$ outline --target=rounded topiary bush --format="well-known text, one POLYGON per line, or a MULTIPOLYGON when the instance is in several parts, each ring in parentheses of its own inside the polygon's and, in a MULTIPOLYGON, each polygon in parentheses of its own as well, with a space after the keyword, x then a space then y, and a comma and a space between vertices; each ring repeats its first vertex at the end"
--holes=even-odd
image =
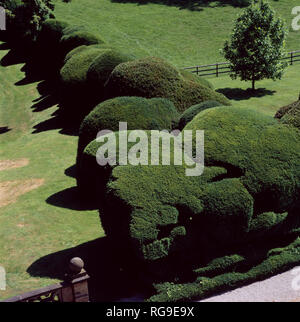
POLYGON ((300 129, 300 100, 297 101, 292 103, 286 106, 280 108, 277 112, 275 116, 275 118, 280 119, 283 124, 288 124, 300 129))
POLYGON ((295 193, 300 188, 300 169, 296 166, 300 153, 294 151, 295 147, 299 145, 299 136, 293 128, 283 125, 279 125, 275 118, 265 116, 252 110, 243 109, 235 107, 215 107, 204 111, 198 114, 183 130, 193 130, 200 129, 205 131, 205 159, 207 165, 225 164, 234 176, 240 175, 243 184, 255 199, 256 204, 255 211, 260 213, 263 212, 272 211, 280 213, 286 211, 294 204, 297 197, 295 193))
POLYGON ((200 84, 201 85, 205 86, 213 90, 214 88, 212 84, 206 79, 188 71, 183 69, 181 69, 180 72, 184 79, 188 80, 193 81, 200 84))
POLYGON ((298 107, 291 110, 282 117, 281 120, 283 124, 288 124, 293 126, 299 129, 300 129, 300 108, 298 107))
POLYGON ((118 97, 103 102, 96 106, 92 112, 85 117, 80 127, 79 136, 77 155, 77 166, 79 167, 81 156, 83 151, 88 144, 97 137, 98 132, 102 130, 119 131, 119 122, 127 122, 127 129, 132 130, 136 129, 141 130, 171 130, 174 123, 177 122, 179 115, 172 102, 162 98, 147 99, 139 97, 118 97))
POLYGON ((193 81, 184 79, 180 72, 167 62, 161 59, 153 57, 144 58, 120 64, 114 69, 109 78, 106 87, 108 97, 125 96, 139 96, 148 98, 159 97, 163 97, 171 100, 179 111, 183 111, 193 105, 209 100, 214 100, 226 105, 230 105, 229 100, 221 94, 215 92, 209 88, 193 81))
POLYGON ((102 93, 102 91, 88 84, 87 75, 89 68, 93 61, 104 51, 100 48, 89 46, 84 46, 79 50, 75 50, 68 58, 60 71, 60 106, 62 111, 67 111, 73 113, 68 116, 76 119, 79 127, 81 121, 93 108, 102 99, 98 92, 102 93))
POLYGON ((70 35, 74 33, 75 32, 86 32, 87 30, 86 31, 86 26, 84 25, 69 25, 71 26, 67 26, 64 30, 64 35, 70 35))
POLYGON ((64 55, 61 51, 60 42, 61 36, 62 38, 64 28, 67 26, 67 23, 54 19, 48 19, 42 23, 41 30, 39 33, 35 42, 33 42, 33 47, 29 55, 28 53, 26 59, 26 64, 24 65, 23 70, 28 78, 34 77, 32 78, 43 79, 53 77, 53 75, 57 76, 61 67, 62 67, 64 55))
POLYGON ((87 86, 87 74, 90 66, 97 57, 101 54, 101 50, 97 48, 89 48, 89 46, 83 47, 84 46, 76 48, 77 50, 70 55, 66 61, 60 72, 62 84, 66 87, 73 87, 71 88, 78 87, 87 86))
POLYGON ((100 44, 105 42, 104 41, 98 37, 88 32, 84 31, 76 31, 70 32, 67 27, 67 32, 65 28, 64 33, 64 34, 61 39, 60 42, 61 49, 64 54, 65 55, 73 49, 79 46, 86 45, 100 44))
MULTIPOLYGON (((105 194, 106 185, 114 168, 119 164, 119 156, 120 148, 127 151, 128 155, 132 147, 138 142, 128 142, 126 147, 120 145, 119 140, 121 132, 117 131, 105 134, 99 139, 95 139, 89 143, 81 154, 77 164, 77 185, 81 193, 81 196, 91 200, 94 199, 102 202, 102 198, 98 196, 105 194), (99 148, 103 147, 104 145, 107 150, 111 149, 115 150, 115 159, 113 163, 108 163, 104 165, 99 165, 99 155, 97 155, 99 148)), ((145 148, 147 157, 146 157, 141 153, 139 159, 149 163, 152 157, 151 152, 151 130, 145 130, 144 132, 147 136, 147 145, 142 147, 145 148)), ((171 140, 175 138, 169 133, 162 131, 154 130, 157 136, 163 139, 171 140)), ((140 131, 131 130, 127 130, 127 137, 124 130, 123 133, 127 140, 131 135, 138 134, 140 131)), ((170 163, 174 165, 174 158, 170 157, 170 163)), ((160 165, 162 162, 162 156, 158 161, 160 165)), ((173 145, 170 150, 173 151, 173 145)), ((161 147, 162 142, 160 142, 161 147)), ((128 158, 127 161, 129 163, 128 158)))
POLYGON ((91 65, 88 71, 88 76, 87 74, 88 81, 92 86, 96 86, 102 89, 109 76, 115 67, 121 63, 133 60, 135 58, 131 55, 125 54, 119 51, 114 49, 110 49, 105 51, 100 55, 94 61, 91 65))
POLYGON ((291 110, 292 110, 296 109, 300 107, 300 96, 299 94, 299 99, 296 101, 292 103, 281 107, 276 113, 274 117, 278 119, 280 119, 291 110))
MULTIPOLYGON (((102 44, 86 45, 79 46, 75 48, 68 53, 67 54, 64 59, 64 63, 65 63, 72 57, 77 54, 86 50, 87 49, 94 49, 107 50, 111 49, 111 48, 108 44, 104 43, 100 43, 102 44)), ((100 52, 99 53, 100 55, 100 52)))
MULTIPOLYGON (((154 166, 148 165, 130 166, 116 165, 110 173, 105 190, 105 195, 101 194, 100 218, 106 233, 121 248, 126 246, 137 258, 150 265, 152 272, 167 272, 169 278, 175 270, 177 275, 183 271, 187 272, 194 267, 200 267, 212 259, 228 254, 238 248, 242 253, 253 242, 259 251, 260 245, 267 245, 274 237, 278 238, 299 231, 300 223, 297 215, 300 207, 300 132, 295 128, 281 124, 273 118, 249 109, 222 106, 203 110, 183 130, 205 130, 205 169, 201 176, 190 177, 186 176, 187 165, 154 166)), ((195 150, 196 143, 194 135, 192 146, 195 150)))
MULTIPOLYGON (((107 183, 113 169, 117 165, 119 161, 119 132, 118 131, 105 135, 107 141, 103 137, 103 142, 95 139, 89 143, 81 154, 76 166, 77 166, 77 185, 83 198, 91 200, 95 199, 99 201, 99 195, 103 194, 107 183), (109 164, 109 163, 104 166, 99 165, 97 161, 97 153, 100 147, 104 145, 104 144, 108 144, 110 148, 116 149, 116 164, 109 164), (114 147, 114 143, 116 146, 114 147)), ((129 142, 127 146, 127 152, 134 144, 129 142)), ((128 131, 127 137, 132 132, 128 131)))
POLYGON ((52 50, 52 51, 57 50, 59 49, 57 48, 61 38, 64 34, 64 30, 67 28, 68 24, 67 22, 62 21, 55 19, 48 19, 42 23, 41 31, 40 32, 37 39, 37 43, 52 50))
POLYGON ((182 130, 188 122, 189 122, 199 113, 204 110, 208 108, 219 106, 223 105, 222 104, 216 101, 205 101, 205 102, 198 104, 192 106, 185 110, 181 116, 178 125, 178 129, 182 130))

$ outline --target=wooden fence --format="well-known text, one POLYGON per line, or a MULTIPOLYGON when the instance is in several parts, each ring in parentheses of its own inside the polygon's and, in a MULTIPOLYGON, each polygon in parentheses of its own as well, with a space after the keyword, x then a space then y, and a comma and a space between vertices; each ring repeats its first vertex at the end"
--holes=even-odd
POLYGON ((33 291, 7 299, 1 302, 89 302, 88 281, 89 277, 84 268, 84 264, 82 260, 78 257, 72 259, 69 264, 68 272, 65 276, 64 281, 58 284, 53 285, 49 286, 33 291))
MULTIPOLYGON (((230 64, 229 62, 222 62, 218 63, 205 65, 202 65, 189 67, 185 67, 184 69, 196 74, 200 76, 206 76, 213 75, 217 77, 221 74, 231 73, 230 66, 229 68, 230 64)), ((288 61, 291 66, 295 62, 296 62, 300 61, 299 56, 300 58, 300 50, 296 50, 298 51, 293 51, 288 53, 287 56, 282 58, 282 60, 288 60, 288 61)))

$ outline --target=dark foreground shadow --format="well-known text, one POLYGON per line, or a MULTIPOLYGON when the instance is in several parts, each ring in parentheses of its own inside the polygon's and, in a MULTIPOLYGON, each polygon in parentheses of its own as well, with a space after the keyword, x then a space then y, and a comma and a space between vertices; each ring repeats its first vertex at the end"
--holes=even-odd
POLYGON ((274 95, 275 91, 268 90, 264 88, 260 88, 253 91, 249 88, 244 90, 245 89, 237 88, 223 88, 216 90, 216 91, 224 95, 229 99, 234 100, 246 100, 255 97, 259 98, 262 97, 269 95, 274 95))
POLYGON ((71 166, 64 171, 65 175, 70 177, 72 178, 76 178, 76 164, 72 165, 74 166, 71 166))
POLYGON ((221 7, 229 5, 235 7, 244 7, 246 6, 242 4, 238 4, 236 0, 111 0, 111 2, 124 3, 136 3, 139 5, 147 5, 148 3, 152 3, 170 6, 174 6, 179 8, 180 9, 187 9, 193 11, 200 11, 204 9, 202 8, 209 7, 221 7))
POLYGON ((1 66, 9 66, 22 63, 21 71, 24 72, 24 78, 16 82, 14 86, 22 86, 38 82, 37 87, 40 97, 34 100, 31 107, 34 112, 41 112, 56 105, 58 108, 51 116, 50 118, 34 126, 32 134, 59 129, 61 134, 76 136, 81 122, 84 117, 98 102, 98 98, 94 100, 88 98, 90 97, 88 89, 80 91, 66 91, 61 85, 59 71, 62 63, 59 58, 57 63, 53 62, 53 57, 48 56, 38 55, 37 47, 31 44, 27 46, 5 43, 0 45, 0 50, 6 50, 10 49, 0 61, 1 66), (45 64, 47 56, 51 63, 45 64))
POLYGON ((75 185, 74 187, 68 188, 66 189, 56 193, 47 198, 46 202, 54 206, 68 209, 81 211, 90 210, 95 210, 99 208, 99 206, 96 201, 86 200, 80 196, 80 194, 77 187, 75 185))
POLYGON ((124 270, 122 265, 123 259, 115 254, 107 237, 104 237, 79 245, 73 248, 67 249, 42 257, 32 264, 27 270, 30 275, 36 277, 46 277, 62 280, 67 270, 68 264, 71 258, 76 257, 81 257, 85 264, 85 268, 90 277, 89 284, 90 300, 94 302, 113 301, 117 301, 134 296, 138 296, 142 299, 149 294, 149 290, 143 290, 140 284, 136 278, 136 273, 130 270, 124 270))
POLYGON ((6 126, 4 127, 0 127, 0 134, 3 134, 9 132, 11 129, 6 126))

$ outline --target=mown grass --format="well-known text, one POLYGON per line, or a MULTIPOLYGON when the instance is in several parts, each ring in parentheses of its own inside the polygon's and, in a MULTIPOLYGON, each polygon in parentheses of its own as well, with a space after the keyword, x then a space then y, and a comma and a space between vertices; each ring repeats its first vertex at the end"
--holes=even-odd
MULTIPOLYGON (((158 1, 128 0, 74 0, 70 3, 65 3, 60 0, 55 0, 56 7, 55 12, 56 18, 72 23, 86 26, 87 30, 100 35, 109 43, 119 47, 126 52, 131 52, 139 57, 150 56, 157 56, 166 59, 178 67, 182 67, 219 62, 224 60, 219 50, 223 47, 224 41, 229 37, 236 17, 243 9, 228 4, 220 5, 220 1, 210 1, 206 4, 198 6, 198 10, 183 9, 179 6, 166 4, 173 2, 165 0, 158 1)), ((291 13, 293 7, 300 5, 298 0, 282 0, 278 1, 270 0, 271 5, 286 22, 289 32, 286 49, 288 51, 300 49, 299 40, 299 31, 292 31, 291 22, 294 17, 291 13)), ((193 1, 198 4, 202 1, 193 1)))
POLYGON ((288 66, 281 80, 274 81, 266 79, 256 83, 257 90, 254 95, 249 88, 251 83, 238 80, 232 80, 227 74, 217 78, 215 77, 208 78, 217 90, 224 94, 231 99, 231 104, 242 107, 250 107, 256 110, 273 116, 280 107, 291 103, 298 100, 300 89, 298 84, 300 68, 300 63, 298 62, 292 66, 288 66))
MULTIPOLYGON (((71 188, 75 186, 75 180, 64 173, 66 169, 74 164, 76 151, 77 137, 59 134, 59 130, 52 130, 33 134, 33 126, 49 118, 56 108, 54 107, 44 111, 35 113, 31 110, 32 100, 39 97, 35 84, 23 86, 15 86, 14 83, 22 79, 23 75, 20 71, 21 64, 8 67, 0 67, 0 88, 1 95, 0 104, 1 126, 7 126, 12 130, 0 135, 0 160, 10 160, 22 158, 29 158, 29 166, 10 170, 0 171, 0 182, 36 178, 43 178, 45 181, 43 185, 37 189, 18 197, 17 201, 0 209, 0 264, 5 267, 7 274, 7 290, 0 293, 0 299, 50 284, 55 282, 49 278, 39 278, 39 272, 34 272, 30 275, 27 271, 31 264, 43 257, 52 253, 73 247, 104 235, 99 222, 97 210, 86 211, 80 210, 80 206, 76 201, 77 195, 71 188), (65 205, 61 207, 55 205, 65 205)), ((59 262, 47 263, 54 268, 60 266, 59 262)), ((1 58, 6 52, 0 52, 1 58)))

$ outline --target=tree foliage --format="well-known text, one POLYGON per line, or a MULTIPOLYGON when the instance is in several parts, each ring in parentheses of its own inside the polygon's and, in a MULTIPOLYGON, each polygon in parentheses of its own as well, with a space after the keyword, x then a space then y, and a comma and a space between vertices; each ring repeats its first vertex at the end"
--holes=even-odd
POLYGON ((223 53, 225 57, 230 63, 230 67, 232 71, 231 77, 234 78, 240 77, 243 81, 252 81, 252 89, 255 90, 255 81, 266 78, 275 80, 280 79, 287 64, 281 60, 284 55, 284 50, 285 40, 287 33, 283 20, 275 16, 274 12, 266 1, 262 1, 258 4, 253 4, 244 10, 237 20, 231 36, 231 40, 224 43, 223 53))
POLYGON ((18 0, 10 1, 4 0, 0 1, 0 5, 6 9, 9 22, 14 30, 18 35, 26 36, 29 35, 34 39, 36 38, 39 31, 43 22, 48 19, 54 17, 52 12, 54 9, 54 5, 51 0, 18 0))

